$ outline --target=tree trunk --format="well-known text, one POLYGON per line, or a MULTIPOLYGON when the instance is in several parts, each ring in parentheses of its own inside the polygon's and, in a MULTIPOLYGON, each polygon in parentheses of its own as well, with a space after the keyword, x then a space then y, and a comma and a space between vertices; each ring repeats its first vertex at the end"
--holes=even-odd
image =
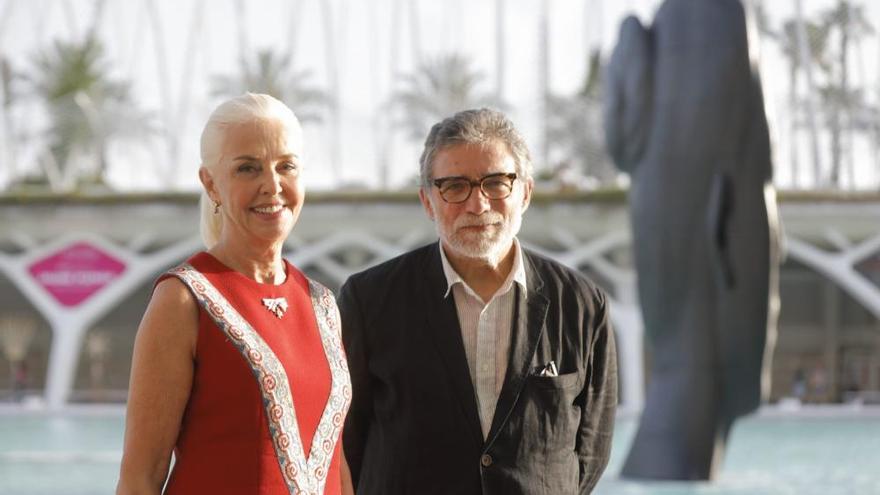
POLYGON ((322 0, 321 5, 321 14, 323 23, 324 39, 324 55, 330 93, 330 132, 329 149, 331 168, 335 182, 339 184, 342 179, 341 160, 341 153, 342 145, 341 141, 340 102, 341 97, 339 79, 338 54, 336 48, 336 34, 334 28, 334 18, 331 4, 332 0, 322 0))
POLYGON ((844 12, 840 25, 840 39, 839 58, 840 82, 837 91, 831 93, 831 105, 832 111, 831 128, 832 140, 831 144, 832 162, 831 173, 829 183, 839 190, 842 186, 841 181, 843 125, 844 113, 848 111, 848 76, 847 59, 849 39, 848 27, 849 7, 847 2, 842 1, 838 10, 844 12))
POLYGON ((791 175, 792 186, 795 190, 800 188, 800 167, 797 140, 797 132, 799 112, 797 101, 797 85, 798 81, 796 60, 790 60, 790 81, 789 106, 790 111, 789 118, 789 139, 791 175))
POLYGON ((548 157, 549 157, 549 130, 548 126, 549 112, 548 106, 549 92, 549 56, 550 50, 549 43, 549 18, 550 0, 542 0, 540 4, 539 25, 539 54, 538 85, 539 97, 541 102, 540 119, 542 131, 542 135, 540 151, 538 156, 540 161, 539 166, 539 170, 545 170, 549 169, 548 157))
POLYGON ((505 9, 506 0, 495 0, 495 24, 496 74, 496 87, 495 89, 497 102, 504 101, 504 82, 506 70, 505 61, 505 27, 506 7, 505 9))
POLYGON ((812 155, 814 188, 821 187, 822 183, 821 168, 821 161, 819 149, 819 133, 815 115, 815 106, 814 102, 815 92, 815 84, 812 76, 811 51, 808 43, 806 30, 803 17, 801 0, 795 0, 796 14, 798 52, 800 64, 804 69, 807 81, 806 112, 810 130, 811 151, 812 155))

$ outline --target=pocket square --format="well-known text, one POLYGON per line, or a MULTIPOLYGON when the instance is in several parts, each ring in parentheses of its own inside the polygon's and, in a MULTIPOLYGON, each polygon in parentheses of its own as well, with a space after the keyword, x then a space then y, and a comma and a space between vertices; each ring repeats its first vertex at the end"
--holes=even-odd
POLYGON ((551 360, 542 368, 540 370, 537 374, 537 376, 548 377, 554 377, 558 376, 558 370, 555 361, 551 360))

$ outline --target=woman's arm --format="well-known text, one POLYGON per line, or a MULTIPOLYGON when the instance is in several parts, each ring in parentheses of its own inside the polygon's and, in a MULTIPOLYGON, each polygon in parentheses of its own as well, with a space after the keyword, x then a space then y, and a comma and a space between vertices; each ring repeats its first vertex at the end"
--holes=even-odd
POLYGON ((135 340, 127 408, 124 446, 117 495, 160 494, 167 476, 172 452, 178 436, 181 420, 191 389, 193 373, 193 362, 198 331, 198 311, 195 299, 181 281, 173 277, 164 280, 157 285, 139 328, 135 340))
POLYGON ((341 454, 341 471, 342 491, 342 495, 355 495, 350 471, 347 463, 344 451, 341 454))

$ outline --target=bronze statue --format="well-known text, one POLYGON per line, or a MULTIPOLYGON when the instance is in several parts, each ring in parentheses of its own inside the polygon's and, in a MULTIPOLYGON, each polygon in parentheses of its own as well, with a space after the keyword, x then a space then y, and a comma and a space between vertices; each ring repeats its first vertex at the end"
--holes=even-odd
POLYGON ((617 167, 631 174, 630 205, 639 294, 648 342, 650 369, 645 406, 634 442, 622 470, 623 477, 689 480, 711 479, 721 458, 734 419, 757 409, 767 389, 766 356, 771 355, 778 305, 778 240, 769 138, 760 81, 750 60, 745 11, 739 0, 666 0, 647 30, 632 16, 625 20, 606 75, 605 114, 606 140, 617 167))

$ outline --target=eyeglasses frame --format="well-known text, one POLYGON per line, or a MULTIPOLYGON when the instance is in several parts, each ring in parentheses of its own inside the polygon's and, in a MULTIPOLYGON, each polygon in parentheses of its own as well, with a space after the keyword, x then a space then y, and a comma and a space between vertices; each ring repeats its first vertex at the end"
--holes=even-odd
POLYGON ((432 184, 437 188, 443 201, 450 204, 458 204, 466 202, 473 193, 474 187, 478 187, 480 193, 490 201, 507 199, 512 193, 514 184, 519 175, 515 172, 500 172, 486 175, 477 180, 471 180, 466 177, 460 176, 452 176, 437 178, 432 180, 432 184), (442 185, 446 182, 452 180, 463 180, 467 182, 469 186, 468 194, 462 200, 453 202, 446 199, 442 191, 442 185), (504 177, 511 180, 510 189, 505 196, 498 198, 490 198, 483 188, 483 183, 488 179, 499 177, 504 177))

